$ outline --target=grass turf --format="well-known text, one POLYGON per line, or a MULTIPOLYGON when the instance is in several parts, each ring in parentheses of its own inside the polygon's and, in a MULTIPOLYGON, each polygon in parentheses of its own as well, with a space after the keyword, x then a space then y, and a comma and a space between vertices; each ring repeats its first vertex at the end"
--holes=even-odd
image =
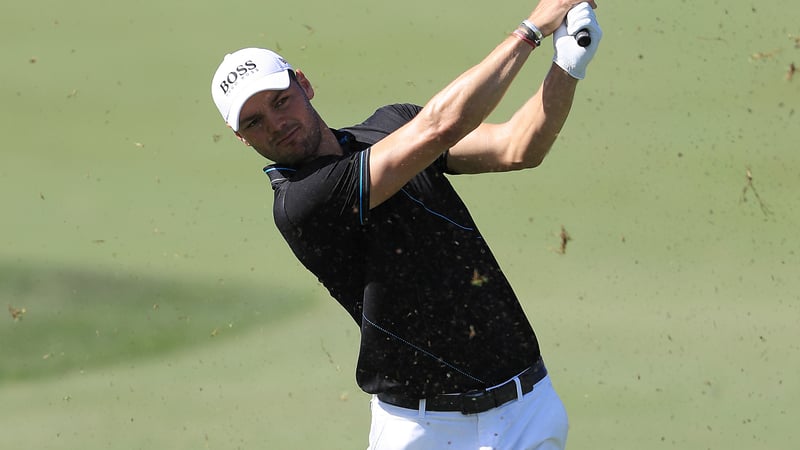
MULTIPOLYGON (((0 231, 1 307, 26 308, 22 321, 0 320, 0 416, 7 448, 365 448, 368 423, 367 399, 354 385, 355 327, 293 259, 271 224, 269 187, 259 171, 262 161, 235 141, 218 118, 208 94, 211 73, 224 52, 252 44, 275 48, 308 74, 318 93, 314 103, 333 127, 357 122, 379 104, 397 101, 421 102, 492 48, 533 6, 519 2, 495 9, 476 3, 331 4, 275 5, 196 3, 29 3, 3 14, 0 43, 8 68, 2 74, 0 120, 9 127, 0 161, 0 231)), ((534 322, 553 378, 571 414, 571 448, 791 448, 797 440, 800 351, 794 340, 800 316, 798 160, 798 80, 788 80, 790 64, 800 61, 793 6, 709 1, 673 4, 602 3, 598 13, 606 36, 579 92, 569 123, 543 167, 531 172, 455 179, 534 322), (572 237, 565 255, 555 253, 562 224, 572 237)), ((550 62, 547 45, 536 54, 493 118, 504 118, 533 90, 550 62)))

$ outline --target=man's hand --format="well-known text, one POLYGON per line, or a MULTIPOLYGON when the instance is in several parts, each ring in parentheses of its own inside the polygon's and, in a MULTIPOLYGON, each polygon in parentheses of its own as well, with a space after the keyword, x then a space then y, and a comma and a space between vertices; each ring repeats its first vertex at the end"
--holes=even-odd
MULTIPOLYGON (((545 37, 550 35, 563 23, 568 12, 575 6, 582 2, 580 0, 541 0, 529 17, 529 19, 542 33, 545 37)), ((592 9, 597 7, 596 2, 593 0, 586 2, 592 9)))
POLYGON ((579 80, 585 78, 586 68, 596 52, 600 41, 602 37, 602 33, 593 10, 588 2, 583 2, 569 11, 565 20, 554 33, 553 38, 555 53, 553 61, 573 77, 579 80), (591 37, 591 44, 586 47, 579 46, 574 36, 579 30, 587 30, 591 37))

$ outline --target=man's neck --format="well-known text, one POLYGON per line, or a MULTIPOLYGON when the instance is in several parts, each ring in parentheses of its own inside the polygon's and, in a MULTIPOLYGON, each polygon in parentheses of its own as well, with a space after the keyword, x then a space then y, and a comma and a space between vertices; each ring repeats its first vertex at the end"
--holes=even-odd
POLYGON ((343 153, 342 147, 334 131, 325 126, 322 132, 318 155, 316 156, 342 155, 343 153))

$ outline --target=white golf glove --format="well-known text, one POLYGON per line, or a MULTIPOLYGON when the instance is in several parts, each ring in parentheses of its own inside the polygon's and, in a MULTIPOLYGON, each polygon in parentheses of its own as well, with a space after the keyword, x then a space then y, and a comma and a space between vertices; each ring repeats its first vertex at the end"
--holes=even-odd
POLYGON ((581 80, 585 78, 586 69, 596 52, 602 36, 602 32, 593 9, 588 2, 582 2, 571 9, 568 13, 565 20, 553 35, 555 54, 553 60, 556 64, 567 72, 574 78, 581 80), (591 44, 586 47, 579 46, 574 36, 581 30, 587 30, 591 37, 591 44))

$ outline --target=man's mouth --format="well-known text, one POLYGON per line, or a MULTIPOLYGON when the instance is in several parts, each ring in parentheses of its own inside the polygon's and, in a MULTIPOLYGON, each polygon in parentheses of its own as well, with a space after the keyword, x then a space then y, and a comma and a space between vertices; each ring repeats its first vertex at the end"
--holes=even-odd
POLYGON ((276 142, 276 145, 280 146, 286 144, 295 134, 298 129, 297 127, 291 127, 284 133, 279 136, 276 142))

